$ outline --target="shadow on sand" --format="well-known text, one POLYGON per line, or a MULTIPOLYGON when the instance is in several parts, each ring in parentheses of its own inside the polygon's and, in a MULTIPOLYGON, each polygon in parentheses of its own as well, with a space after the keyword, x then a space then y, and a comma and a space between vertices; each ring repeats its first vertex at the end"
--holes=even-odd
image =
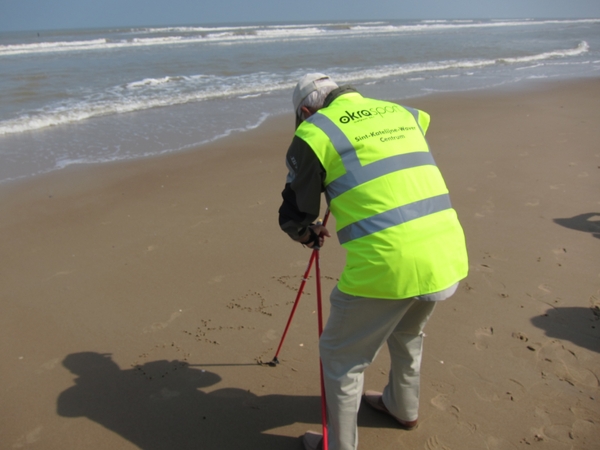
MULTIPOLYGON (((123 437, 143 450, 201 449, 205 450, 274 448, 281 449, 301 449, 300 439, 263 433, 264 431, 299 422, 314 423, 313 430, 320 430, 320 397, 274 395, 258 396, 243 389, 227 388, 206 393, 201 390, 216 384, 222 380, 216 373, 191 367, 187 363, 179 361, 155 361, 122 371, 109 355, 92 352, 68 354, 62 364, 76 376, 75 385, 60 393, 57 402, 57 413, 64 417, 86 417, 123 437)), ((269 370, 256 365, 256 370, 269 370)))
MULTIPOLYGON (((243 389, 227 388, 205 392, 201 390, 220 383, 221 377, 213 372, 193 367, 182 361, 154 361, 129 369, 121 370, 109 355, 91 352, 69 354, 63 361, 64 367, 77 376, 73 386, 62 392, 57 399, 57 413, 64 417, 85 417, 118 434, 143 450, 189 450, 258 449, 299 450, 303 448, 300 438, 269 434, 269 430, 297 423, 307 423, 310 430, 321 431, 321 401, 319 396, 257 395, 243 389)), ((359 426, 381 428, 397 428, 395 420, 363 406, 359 415, 359 426)), ((274 370, 253 364, 241 364, 249 367, 239 370, 274 370)))
POLYGON ((581 347, 600 353, 600 308, 597 306, 591 308, 579 307, 561 307, 550 309, 545 314, 531 318, 531 321, 536 327, 545 330, 547 336, 569 341, 581 347))
POLYGON ((556 223, 567 228, 579 231, 590 233, 595 237, 600 239, 600 213, 585 213, 569 218, 559 218, 552 220, 556 223), (591 220, 596 217, 596 220, 591 220))

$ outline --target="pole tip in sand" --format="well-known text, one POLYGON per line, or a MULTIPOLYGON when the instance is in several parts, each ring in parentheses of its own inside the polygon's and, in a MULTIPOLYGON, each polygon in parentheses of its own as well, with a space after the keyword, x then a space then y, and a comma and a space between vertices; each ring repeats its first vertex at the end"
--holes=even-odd
POLYGON ((267 364, 271 367, 276 367, 279 363, 279 361, 277 357, 274 357, 272 361, 267 364))

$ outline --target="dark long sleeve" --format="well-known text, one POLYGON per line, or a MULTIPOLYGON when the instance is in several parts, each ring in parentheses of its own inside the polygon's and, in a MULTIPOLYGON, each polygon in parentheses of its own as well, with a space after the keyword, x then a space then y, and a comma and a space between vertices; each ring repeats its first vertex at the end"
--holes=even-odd
POLYGON ((279 222, 281 229, 293 239, 298 240, 308 226, 316 220, 320 213, 320 206, 321 194, 324 190, 325 170, 313 151, 307 143, 298 137, 294 137, 286 156, 286 163, 289 171, 284 189, 282 193, 283 201, 279 211, 279 222))

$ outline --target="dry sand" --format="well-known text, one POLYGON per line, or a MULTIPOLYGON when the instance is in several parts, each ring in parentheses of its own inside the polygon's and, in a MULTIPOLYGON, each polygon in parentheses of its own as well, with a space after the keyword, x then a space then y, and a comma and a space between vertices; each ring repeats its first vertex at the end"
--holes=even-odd
MULTIPOLYGON (((314 276, 308 283, 280 354, 281 364, 275 368, 257 365, 273 357, 311 252, 290 241, 277 227, 277 212, 286 171, 283 158, 292 133, 292 116, 276 118, 258 129, 191 152, 133 162, 66 169, 30 181, 0 185, 0 359, 0 448, 52 449, 302 449, 298 437, 308 429, 320 430, 316 302, 314 276)), ((360 449, 597 449, 600 441, 600 78, 499 92, 477 92, 413 99, 404 103, 431 112, 432 122, 428 138, 468 237, 471 271, 455 296, 439 306, 427 328, 419 428, 411 433, 396 429, 393 421, 364 407, 359 414, 360 449)), ((343 253, 334 237, 320 253, 326 316, 328 295, 343 267, 343 253)), ((388 355, 384 349, 367 373, 365 389, 381 389, 387 377, 388 355)))

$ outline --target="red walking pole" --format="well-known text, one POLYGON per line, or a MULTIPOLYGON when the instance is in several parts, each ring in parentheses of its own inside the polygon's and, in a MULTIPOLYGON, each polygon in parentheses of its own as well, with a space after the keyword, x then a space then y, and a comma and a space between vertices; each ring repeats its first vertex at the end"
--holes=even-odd
MULTIPOLYGON (((301 283, 293 306, 276 353, 272 361, 267 364, 274 367, 279 363, 278 356, 286 336, 300 299, 309 276, 310 271, 314 262, 318 257, 320 248, 316 246, 313 250, 301 283)), ((325 226, 328 220, 330 212, 328 208, 327 210, 322 225, 325 226)), ((317 277, 317 284, 318 296, 320 298, 320 273, 317 277)), ((321 323, 319 326, 319 338, 322 331, 321 323)), ((318 298, 318 303, 321 300, 318 298)), ((320 311, 320 304, 319 309, 320 311)))
POLYGON ((307 280, 314 261, 317 257, 318 253, 318 249, 314 249, 309 260, 307 268, 305 272, 300 286, 291 312, 274 358, 268 365, 273 366, 279 364, 278 356, 286 336, 293 317, 294 315, 307 280))
MULTIPOLYGON (((303 277, 291 312, 274 358, 268 365, 275 366, 279 363, 278 356, 294 315, 312 266, 315 261, 317 294, 318 318, 318 334, 320 339, 323 329, 321 286, 319 255, 320 247, 315 247, 312 253, 306 270, 303 277)), ((323 450, 328 450, 327 410, 324 383, 323 370, 321 361, 319 358, 320 372, 321 406, 323 441, 323 450)), ((325 226, 329 217, 330 212, 328 208, 323 221, 323 226, 325 226)))
MULTIPOLYGON (((324 381, 322 361, 319 358, 320 368, 321 400, 322 429, 323 439, 322 443, 323 450, 328 450, 328 439, 327 416, 327 410, 325 390, 324 381)), ((320 255, 317 255, 315 268, 316 270, 317 297, 318 311, 318 333, 320 339, 323 329, 322 306, 320 274, 320 263, 319 265, 320 255)))

